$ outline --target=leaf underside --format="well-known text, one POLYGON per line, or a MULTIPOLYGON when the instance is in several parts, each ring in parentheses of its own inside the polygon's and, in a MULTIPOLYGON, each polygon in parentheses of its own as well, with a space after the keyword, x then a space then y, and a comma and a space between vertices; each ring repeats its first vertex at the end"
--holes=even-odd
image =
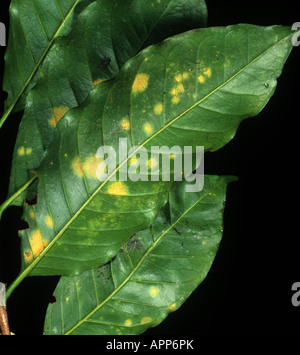
MULTIPOLYGON (((47 150, 43 161, 38 171, 39 181, 38 203, 33 206, 25 206, 24 217, 29 223, 30 228, 19 233, 22 239, 23 271, 31 275, 71 275, 107 263, 134 233, 151 225, 159 210, 166 202, 171 183, 165 182, 99 181, 96 177, 96 168, 100 162, 96 156, 97 149, 107 143, 118 151, 119 138, 128 138, 128 148, 139 144, 150 150, 151 146, 204 146, 206 150, 217 150, 233 138, 239 124, 243 119, 256 115, 263 108, 274 92, 277 78, 292 47, 290 42, 291 30, 281 26, 263 27, 248 25, 231 26, 191 31, 165 41, 162 45, 150 46, 124 65, 116 80, 99 84, 82 106, 67 113, 57 126, 52 143, 47 150)), ((130 167, 132 160, 128 159, 121 163, 130 167)))
POLYGON ((169 202, 166 208, 162 209, 151 227, 136 234, 122 248, 115 258, 106 265, 84 272, 78 276, 61 278, 54 293, 56 302, 48 306, 44 330, 45 334, 102 335, 139 334, 163 321, 169 313, 177 310, 207 275, 217 251, 222 236, 223 226, 222 218, 227 184, 235 179, 230 177, 205 176, 204 189, 200 192, 190 195, 185 192, 186 183, 175 183, 170 193, 169 202))

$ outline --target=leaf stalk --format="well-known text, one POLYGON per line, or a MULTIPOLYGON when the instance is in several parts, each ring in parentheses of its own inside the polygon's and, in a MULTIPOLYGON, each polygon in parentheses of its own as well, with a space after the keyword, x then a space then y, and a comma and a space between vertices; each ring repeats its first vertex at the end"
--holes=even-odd
POLYGON ((12 202, 22 194, 37 178, 37 175, 36 175, 33 177, 25 184, 15 193, 4 202, 0 207, 0 221, 4 211, 10 206, 12 202))

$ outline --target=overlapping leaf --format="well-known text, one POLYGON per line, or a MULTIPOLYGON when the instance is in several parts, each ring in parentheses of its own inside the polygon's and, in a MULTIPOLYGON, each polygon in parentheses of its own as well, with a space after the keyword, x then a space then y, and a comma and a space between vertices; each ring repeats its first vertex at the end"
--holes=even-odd
MULTIPOLYGON (((85 99, 92 88, 101 82, 115 77, 124 63, 138 52, 143 46, 156 43, 168 36, 206 25, 207 12, 204 0, 187 1, 183 0, 118 0, 114 1, 98 0, 89 5, 80 13, 72 31, 69 35, 56 41, 49 52, 40 70, 40 77, 36 86, 29 94, 24 115, 21 122, 14 152, 9 191, 9 197, 28 181, 32 170, 38 167, 46 148, 52 140, 54 130, 58 122, 69 109, 78 106, 85 99)), ((23 199, 19 199, 15 204, 21 204, 23 199)), ((32 195, 37 191, 34 187, 32 195)))
POLYGON ((12 0, 10 7, 10 19, 9 40, 5 58, 6 65, 3 85, 3 89, 8 92, 8 97, 4 107, 8 115, 15 107, 18 103, 18 109, 24 108, 25 97, 24 93, 29 91, 37 80, 37 73, 53 42, 60 36, 66 35, 72 26, 74 14, 80 12, 82 8, 88 5, 93 0, 12 0))
MULTIPOLYGON (((162 45, 151 46, 126 63, 115 80, 99 84, 81 107, 70 111, 60 122, 55 131, 55 135, 39 170, 39 192, 37 205, 25 207, 25 219, 29 222, 30 228, 22 232, 23 275, 77 274, 84 270, 98 266, 109 261, 132 234, 152 223, 159 208, 165 204, 170 186, 168 182, 98 181, 95 171, 100 162, 96 156, 97 148, 110 144, 118 154, 119 138, 128 138, 128 148, 139 145, 150 150, 151 146, 204 146, 206 150, 217 150, 232 139, 240 122, 245 118, 256 115, 265 105, 275 90, 277 79, 292 47, 290 29, 281 26, 263 27, 248 25, 235 26, 203 29, 189 32, 165 41, 162 45)), ((118 161, 122 166, 135 164, 134 153, 127 159, 118 161)))
POLYGON ((99 268, 87 271, 76 277, 62 277, 59 282, 54 294, 56 302, 48 306, 44 330, 45 334, 100 335, 139 334, 163 321, 169 313, 178 309, 206 276, 216 255, 222 235, 223 227, 222 216, 227 184, 234 179, 229 177, 206 176, 203 190, 197 193, 189 194, 185 193, 185 183, 175 183, 170 193, 169 204, 159 215, 151 227, 136 234, 122 248, 115 258, 108 264, 99 268))

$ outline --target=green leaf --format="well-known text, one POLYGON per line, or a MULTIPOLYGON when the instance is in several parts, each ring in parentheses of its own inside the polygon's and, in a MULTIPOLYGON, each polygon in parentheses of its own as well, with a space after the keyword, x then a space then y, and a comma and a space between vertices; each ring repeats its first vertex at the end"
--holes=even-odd
POLYGON ((170 312, 177 310, 204 279, 208 272, 216 255, 223 231, 222 215, 224 207, 226 188, 228 183, 235 179, 231 177, 205 176, 204 188, 201 192, 190 194, 185 192, 185 183, 175 183, 170 193, 169 204, 161 211, 151 227, 134 235, 111 262, 99 268, 87 271, 75 277, 61 277, 54 294, 56 301, 48 306, 44 330, 45 334, 65 334, 78 335, 107 334, 112 335, 127 334, 139 334, 163 321, 170 312))
POLYGON ((38 203, 33 206, 25 206, 24 217, 29 223, 30 228, 20 232, 22 240, 23 270, 22 275, 77 274, 84 270, 98 266, 109 261, 132 234, 150 225, 154 219, 159 208, 165 204, 171 182, 151 181, 110 181, 108 177, 103 183, 97 179, 96 170, 101 161, 96 155, 98 148, 107 144, 116 150, 118 167, 130 167, 137 152, 144 146, 149 153, 152 146, 180 146, 204 146, 206 151, 219 149, 232 139, 241 121, 260 112, 272 95, 276 86, 276 79, 279 75, 292 47, 290 29, 281 26, 263 27, 248 25, 231 26, 192 31, 167 40, 161 45, 150 46, 124 65, 117 79, 97 85, 84 104, 66 114, 57 127, 53 140, 47 151, 38 172, 39 180, 38 203), (128 138, 128 146, 118 155, 120 138, 128 138), (120 156, 135 146, 127 159, 120 156))
MULTIPOLYGON (((25 184, 32 175, 31 171, 38 167, 45 151, 52 139, 54 130, 57 123, 70 108, 76 107, 85 100, 91 89, 102 81, 114 78, 123 64, 137 53, 143 46, 156 43, 170 35, 206 25, 207 12, 204 0, 195 0, 187 2, 183 0, 133 0, 103 1, 99 0, 86 7, 79 15, 72 31, 67 36, 56 41, 47 55, 40 70, 40 77, 35 87, 29 94, 14 150, 9 191, 9 197, 25 184)), ((36 187, 32 185, 32 192, 22 196, 30 199, 36 192, 36 187)), ((23 199, 19 199, 15 204, 20 205, 23 199)))
MULTIPOLYGON (((88 0, 50 0, 46 1, 40 0, 12 0, 10 7, 10 20, 9 39, 5 57, 5 72, 3 85, 3 89, 9 94, 5 106, 5 119, 13 109, 24 109, 25 96, 34 85, 37 79, 36 75, 41 65, 54 41, 60 36, 66 35, 71 28, 74 15, 74 11, 77 12, 92 1, 88 0), (79 5, 75 11, 75 7, 79 5)), ((1 119, 1 125, 5 122, 1 119)))

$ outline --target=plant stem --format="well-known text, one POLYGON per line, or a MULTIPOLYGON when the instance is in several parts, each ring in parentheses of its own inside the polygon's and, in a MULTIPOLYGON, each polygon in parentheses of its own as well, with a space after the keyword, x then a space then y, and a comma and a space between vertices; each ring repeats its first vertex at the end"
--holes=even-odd
POLYGON ((26 273, 27 269, 19 275, 9 287, 7 290, 6 295, 6 300, 8 300, 10 296, 15 289, 23 280, 26 277, 30 270, 29 269, 26 273))
POLYGON ((6 208, 8 208, 12 202, 24 192, 37 178, 37 176, 35 176, 32 178, 25 184, 15 193, 3 203, 0 207, 0 219, 1 221, 1 217, 6 208))
POLYGON ((1 128, 12 111, 16 104, 18 100, 19 99, 15 100, 12 104, 4 113, 0 120, 0 130, 1 128))
POLYGON ((0 120, 0 130, 2 126, 6 120, 9 115, 11 111, 12 110, 7 110, 3 115, 0 120))
POLYGON ((2 335, 11 335, 8 319, 7 312, 4 306, 0 306, 0 328, 2 335))

